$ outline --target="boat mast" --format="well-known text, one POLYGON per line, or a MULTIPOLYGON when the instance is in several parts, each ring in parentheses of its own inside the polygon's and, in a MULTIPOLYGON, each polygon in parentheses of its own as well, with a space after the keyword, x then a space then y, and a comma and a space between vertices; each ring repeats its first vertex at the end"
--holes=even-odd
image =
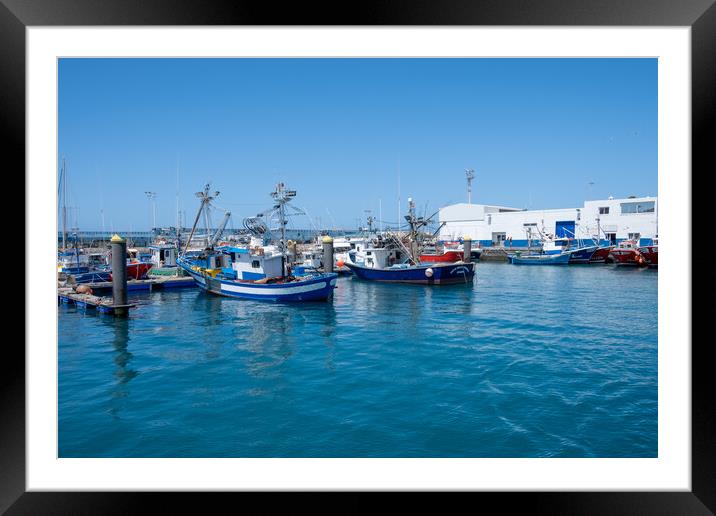
POLYGON ((410 252, 413 262, 417 263, 417 250, 418 246, 417 239, 417 222, 415 214, 415 204, 412 198, 408 198, 409 209, 409 213, 406 218, 408 221, 410 228, 410 252))
MULTIPOLYGON (((207 183, 203 191, 194 194, 201 199, 200 207, 198 211, 185 247, 183 255, 187 252, 187 251, 199 220, 202 213, 207 205, 216 197, 221 193, 218 191, 214 192, 212 196, 209 193, 210 185, 211 184, 207 183)), ((207 233, 207 239, 208 237, 208 231, 207 233)))
POLYGON ((285 212, 285 204, 292 198, 296 196, 296 190, 285 190, 285 185, 282 181, 276 185, 275 191, 271 193, 271 195, 277 203, 274 209, 278 211, 281 238, 280 243, 280 247, 282 258, 282 275, 286 275, 286 261, 287 256, 286 249, 286 226, 287 222, 285 212))
POLYGON ((63 201, 62 212, 62 234, 63 250, 66 249, 66 232, 67 218, 66 195, 66 163, 63 157, 62 164, 61 174, 62 186, 62 197, 63 201))

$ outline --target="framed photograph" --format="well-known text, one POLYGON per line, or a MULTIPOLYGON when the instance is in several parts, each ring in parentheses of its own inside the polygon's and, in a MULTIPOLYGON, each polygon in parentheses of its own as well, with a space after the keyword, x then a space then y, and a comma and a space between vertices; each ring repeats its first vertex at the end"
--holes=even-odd
POLYGON ((605 513, 708 514, 716 510, 712 379, 704 352, 691 338, 691 207, 692 168, 713 165, 704 130, 713 108, 715 9, 708 0, 671 6, 639 1, 592 6, 586 2, 541 5, 461 3, 359 10, 351 20, 302 12, 245 11, 242 4, 148 6, 113 2, 1 1, 2 116, 14 170, 26 171, 25 350, 15 347, 3 363, 0 507, 9 514, 141 511, 144 491, 465 491, 495 496, 549 513, 605 513))

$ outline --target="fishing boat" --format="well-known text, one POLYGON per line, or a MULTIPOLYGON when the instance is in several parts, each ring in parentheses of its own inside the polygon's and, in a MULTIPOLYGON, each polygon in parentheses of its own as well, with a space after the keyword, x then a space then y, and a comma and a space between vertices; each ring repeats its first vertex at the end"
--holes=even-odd
POLYGON ((572 253, 566 252, 558 254, 529 254, 523 255, 518 253, 508 256, 508 258, 511 264, 520 265, 566 265, 570 262, 571 254, 572 253))
POLYGON ((590 246, 581 246, 574 249, 569 249, 570 256, 569 263, 572 264, 586 264, 590 263, 591 257, 596 251, 598 247, 597 245, 592 245, 590 246))
POLYGON ((472 283, 475 273, 475 263, 458 261, 453 263, 443 262, 422 263, 418 250, 420 246, 419 228, 426 225, 429 221, 415 216, 415 206, 413 200, 408 198, 409 214, 405 216, 410 226, 410 232, 406 235, 390 232, 379 235, 363 248, 349 252, 345 264, 359 279, 370 281, 435 285, 460 284, 472 283))
POLYGON ((542 254, 552 256, 565 254, 569 254, 568 264, 588 264, 592 256, 599 246, 595 245, 585 245, 582 240, 571 238, 566 236, 560 237, 555 237, 551 235, 546 235, 542 240, 542 254))
POLYGON ((58 272, 68 274, 76 274, 85 273, 90 270, 90 256, 78 248, 75 248, 67 250, 62 250, 58 252, 58 261, 57 259, 58 272))
POLYGON ((604 263, 607 261, 611 252, 615 246, 610 245, 608 246, 598 246, 594 252, 589 259, 589 264, 604 263))
POLYGON ((355 250, 361 251, 360 250, 367 245, 369 238, 360 235, 356 236, 347 236, 334 238, 333 247, 334 257, 334 261, 336 265, 345 263, 348 259, 348 253, 355 250))
POLYGON ((642 246, 638 248, 639 251, 642 255, 650 267, 658 267, 658 237, 654 237, 652 245, 642 246))
POLYGON ((609 257, 614 264, 625 266, 623 265, 634 266, 647 266, 648 264, 645 258, 639 249, 639 244, 637 240, 626 240, 621 242, 614 248, 610 252, 609 257))
MULTIPOLYGON (((183 254, 177 259, 177 264, 191 276, 199 287, 210 293, 223 296, 266 301, 289 302, 326 300, 331 298, 337 281, 337 273, 309 273, 299 276, 292 274, 287 259, 286 230, 288 202, 296 195, 295 191, 286 189, 284 183, 279 183, 272 194, 275 204, 273 208, 244 223, 247 228, 253 228, 256 238, 263 238, 269 229, 262 220, 275 219, 282 234, 278 245, 250 245, 246 247, 213 247, 219 239, 231 212, 226 212, 224 220, 214 235, 208 239, 206 248, 198 253, 187 253, 188 248, 200 217, 219 193, 210 194, 209 184, 205 186, 204 191, 197 194, 201 199, 201 204, 183 254)), ((207 235, 209 230, 207 221, 207 235)))

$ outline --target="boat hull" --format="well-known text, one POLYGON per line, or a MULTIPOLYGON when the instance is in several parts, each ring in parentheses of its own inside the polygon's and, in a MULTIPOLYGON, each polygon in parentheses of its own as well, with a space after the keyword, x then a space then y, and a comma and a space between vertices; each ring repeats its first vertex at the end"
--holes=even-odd
POLYGON ((518 256, 514 255, 509 257, 510 263, 517 265, 567 265, 570 260, 570 253, 565 253, 557 255, 551 254, 536 255, 518 256))
POLYGON ((77 284, 88 283, 96 283, 110 281, 111 279, 111 273, 108 271, 103 271, 99 270, 77 274, 73 274, 72 276, 77 284))
POLYGON ((474 280, 475 268, 475 263, 462 263, 427 265, 420 265, 403 268, 396 268, 378 269, 366 267, 352 263, 346 261, 346 265, 359 279, 370 281, 435 285, 460 284, 470 283, 474 280))
POLYGON ((608 246, 606 247, 601 247, 597 248, 589 259, 589 263, 605 263, 611 252, 614 247, 612 246, 608 246))
POLYGON ((647 266, 648 264, 643 255, 637 249, 624 249, 616 248, 612 249, 609 256, 616 265, 625 266, 647 266))
POLYGON ((337 273, 326 273, 303 277, 297 280, 283 283, 259 283, 216 278, 196 270, 188 262, 178 261, 178 265, 193 278, 198 287, 210 293, 227 297, 247 299, 262 301, 279 302, 323 301, 331 298, 337 281, 337 273))
POLYGON ((584 264, 589 263, 592 256, 597 250, 597 246, 590 246, 587 247, 576 249, 570 252, 570 256, 569 261, 570 264, 584 264))
POLYGON ((648 265, 652 267, 658 267, 658 246, 645 246, 639 248, 639 251, 645 259, 648 265))
MULTIPOLYGON (((153 266, 153 264, 149 262, 137 262, 133 263, 127 263, 127 279, 144 279, 149 271, 153 266)), ((109 277, 111 280, 111 272, 109 277)))

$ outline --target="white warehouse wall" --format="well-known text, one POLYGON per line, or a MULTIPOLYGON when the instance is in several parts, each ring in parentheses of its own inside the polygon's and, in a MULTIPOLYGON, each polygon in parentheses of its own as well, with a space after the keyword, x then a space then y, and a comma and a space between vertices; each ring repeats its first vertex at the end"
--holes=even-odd
POLYGON ((574 232, 578 238, 587 238, 596 237, 598 224, 601 228, 601 237, 605 238, 605 233, 613 233, 616 241, 624 240, 638 232, 643 246, 649 244, 657 236, 657 197, 652 197, 629 198, 586 201, 582 207, 544 210, 526 210, 501 206, 460 203, 442 208, 439 213, 440 223, 445 222, 439 233, 440 240, 447 241, 459 240, 468 235, 483 246, 489 246, 497 238, 496 234, 503 233, 505 238, 512 238, 512 246, 522 246, 527 244, 527 235, 525 224, 534 224, 546 233, 554 234, 557 229, 557 222, 574 222, 574 232), (640 210, 649 207, 651 202, 654 206, 654 211, 641 213, 623 213, 622 205, 628 205, 623 209, 628 211, 638 205, 640 210))

